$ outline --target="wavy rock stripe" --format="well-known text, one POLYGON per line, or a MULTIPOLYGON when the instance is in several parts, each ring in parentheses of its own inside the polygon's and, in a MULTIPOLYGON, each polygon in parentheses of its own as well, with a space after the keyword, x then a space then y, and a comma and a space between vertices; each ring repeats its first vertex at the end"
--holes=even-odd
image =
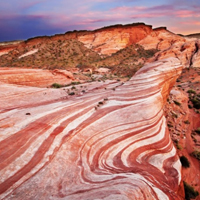
POLYGON ((122 85, 114 82, 96 83, 85 94, 68 98, 62 89, 54 90, 2 84, 1 86, 8 89, 1 100, 0 120, 0 199, 65 199, 69 200, 84 199, 163 199, 179 199, 177 192, 181 177, 181 166, 176 151, 170 138, 163 112, 163 107, 167 96, 176 79, 180 75, 182 67, 177 59, 172 58, 148 64, 141 69, 129 81, 122 85), (28 100, 20 102, 20 96, 28 100), (15 86, 17 91, 12 92, 15 86), (36 94, 40 97, 37 100, 36 94))

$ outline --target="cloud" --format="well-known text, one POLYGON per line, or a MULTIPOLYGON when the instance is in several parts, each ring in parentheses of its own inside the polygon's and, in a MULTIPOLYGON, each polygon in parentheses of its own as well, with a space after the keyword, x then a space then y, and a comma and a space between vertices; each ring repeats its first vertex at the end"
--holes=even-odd
POLYGON ((188 25, 196 25, 200 26, 200 21, 183 21, 185 22, 181 22, 181 24, 188 25))
POLYGON ((15 15, 12 15, 8 16, 0 16, 0 29, 1 29, 0 33, 0 37, 1 41, 11 40, 20 39, 25 39, 36 36, 40 35, 53 34, 63 32, 64 30, 60 28, 54 27, 47 23, 49 18, 48 16, 38 15, 31 15, 27 16, 19 15, 21 16, 15 15))
MULTIPOLYGON (((115 24, 123 23, 123 24, 141 21, 155 26, 168 26, 168 29, 178 30, 178 28, 173 28, 181 26, 181 22, 193 21, 196 22, 200 21, 200 2, 195 4, 196 0, 162 0, 158 1, 152 0, 151 2, 147 0, 138 0, 134 1, 128 0, 86 0, 82 1, 78 0, 33 0, 31 1, 23 0, 0 1, 0 30, 4 30, 0 34, 0 40, 7 38, 26 38, 44 34, 44 35, 48 35, 65 32, 70 30, 89 29, 99 28, 105 26, 115 24)), ((185 24, 186 29, 189 24, 185 24)), ((192 26, 196 26, 194 22, 192 26)))
POLYGON ((183 18, 194 17, 195 17, 195 18, 200 16, 200 15, 199 11, 185 10, 177 10, 179 11, 175 11, 177 12, 175 13, 177 17, 183 18))

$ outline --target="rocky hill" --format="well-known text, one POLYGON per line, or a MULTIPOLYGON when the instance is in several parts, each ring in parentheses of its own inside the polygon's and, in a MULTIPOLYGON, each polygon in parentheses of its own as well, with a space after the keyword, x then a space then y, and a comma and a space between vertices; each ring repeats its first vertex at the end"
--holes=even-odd
POLYGON ((150 26, 141 23, 126 25, 116 25, 92 31, 75 31, 53 36, 36 37, 27 40, 0 44, 0 178, 0 199, 7 199, 135 199, 156 199, 160 200, 169 199, 199 199, 200 185, 200 70, 200 41, 195 38, 184 37, 172 33, 163 27, 154 29, 150 26))

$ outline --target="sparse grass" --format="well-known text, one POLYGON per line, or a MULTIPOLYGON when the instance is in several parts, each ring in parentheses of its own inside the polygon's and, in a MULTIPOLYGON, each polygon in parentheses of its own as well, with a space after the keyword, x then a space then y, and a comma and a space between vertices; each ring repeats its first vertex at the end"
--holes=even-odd
MULTIPOLYGON (((28 44, 25 49, 23 46, 18 49, 18 53, 12 51, 5 55, 1 56, 0 67, 26 67, 46 69, 52 70, 57 69, 68 69, 73 67, 77 67, 83 69, 88 68, 93 69, 97 67, 106 67, 110 69, 112 73, 119 77, 125 77, 129 78, 133 76, 144 64, 146 60, 154 55, 158 50, 154 49, 149 50, 145 50, 141 45, 135 44, 131 45, 112 54, 111 56, 105 55, 102 57, 96 52, 92 50, 85 47, 84 44, 74 39, 69 39, 64 41, 62 40, 55 40, 53 41, 49 40, 44 42, 42 39, 40 43, 36 46, 28 44), (26 52, 31 51, 34 47, 38 47, 38 52, 32 55, 27 56, 20 59, 17 58, 26 52)), ((73 85, 79 84, 78 82, 74 82, 73 85)), ((113 77, 107 77, 108 79, 113 77)))
POLYGON ((181 163, 184 168, 189 168, 190 166, 190 164, 188 160, 185 156, 181 156, 180 159, 181 163))
POLYGON ((185 197, 186 200, 188 200, 196 198, 199 194, 199 192, 197 191, 195 191, 195 189, 187 183, 185 181, 184 183, 185 197))

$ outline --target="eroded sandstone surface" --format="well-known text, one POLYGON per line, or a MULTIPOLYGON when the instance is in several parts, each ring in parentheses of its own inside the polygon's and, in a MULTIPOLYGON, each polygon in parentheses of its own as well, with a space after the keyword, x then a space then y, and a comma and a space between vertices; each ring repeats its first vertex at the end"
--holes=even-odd
POLYGON ((170 90, 181 72, 182 66, 177 58, 171 58, 146 65, 141 69, 127 82, 123 84, 117 81, 110 81, 90 83, 81 86, 87 88, 86 92, 73 96, 67 95, 65 88, 59 89, 27 87, 1 83, 0 92, 0 141, 0 199, 149 199, 172 199, 176 200, 182 198, 178 193, 178 189, 181 182, 181 165, 175 148, 170 137, 163 111, 163 107, 170 90))

